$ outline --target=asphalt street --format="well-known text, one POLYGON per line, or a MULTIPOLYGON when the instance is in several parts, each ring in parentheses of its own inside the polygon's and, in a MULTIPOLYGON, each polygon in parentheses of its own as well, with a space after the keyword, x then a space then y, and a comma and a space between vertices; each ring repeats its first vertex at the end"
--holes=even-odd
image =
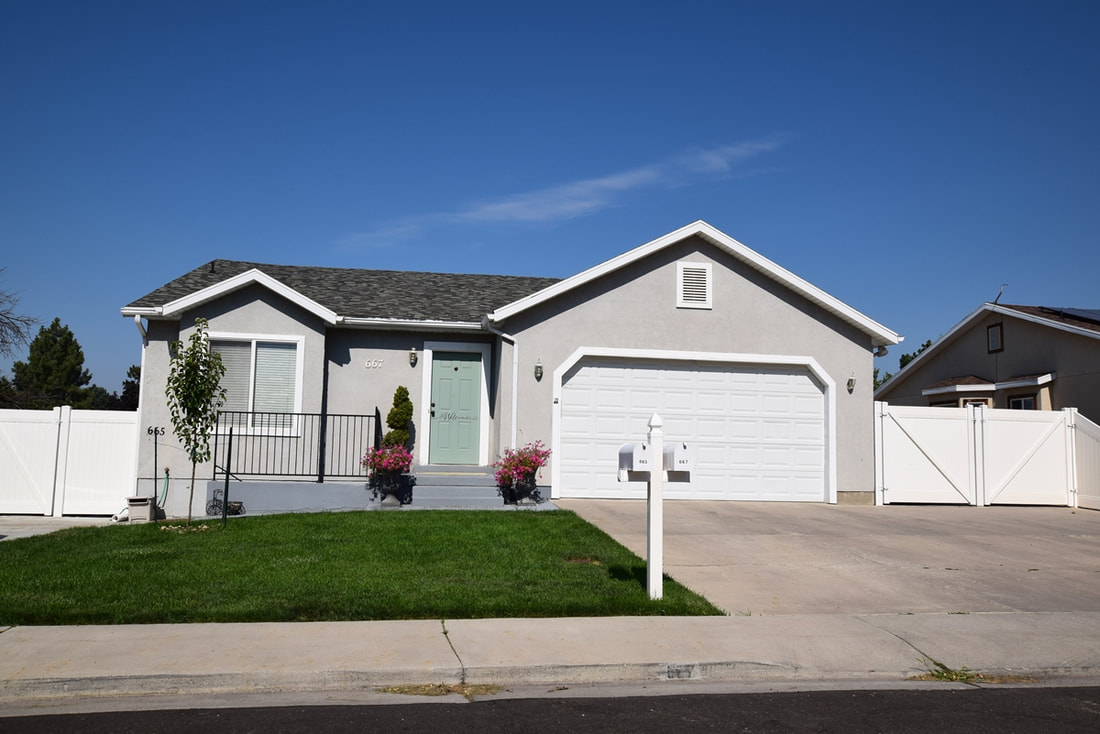
POLYGON ((631 732, 639 734, 709 731, 738 732, 920 732, 966 732, 970 734, 1026 732, 1092 733, 1100 730, 1100 687, 1075 688, 953 688, 946 690, 805 691, 782 693, 597 697, 572 697, 569 691, 548 690, 542 698, 464 701, 456 695, 439 704, 396 704, 371 706, 305 706, 234 709, 205 708, 0 718, 0 732, 27 734, 65 731, 69 734, 170 734, 266 732, 310 732, 314 734, 345 732, 416 732, 420 734, 453 734, 466 731, 553 734, 585 734, 589 732, 631 732))

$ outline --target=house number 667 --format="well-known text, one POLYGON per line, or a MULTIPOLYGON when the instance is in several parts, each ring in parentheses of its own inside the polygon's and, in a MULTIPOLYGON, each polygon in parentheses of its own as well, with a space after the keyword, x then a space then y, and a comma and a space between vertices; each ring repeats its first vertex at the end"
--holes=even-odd
POLYGON ((368 369, 379 369, 383 367, 384 360, 380 359, 375 359, 373 360, 367 360, 365 363, 365 367, 368 369))

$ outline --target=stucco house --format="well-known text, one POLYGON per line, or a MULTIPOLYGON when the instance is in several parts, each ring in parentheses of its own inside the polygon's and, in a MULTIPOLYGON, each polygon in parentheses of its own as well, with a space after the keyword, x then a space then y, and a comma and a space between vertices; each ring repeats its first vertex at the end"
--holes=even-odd
MULTIPOLYGON (((666 441, 686 441, 694 448, 695 470, 689 483, 669 485, 666 498, 873 503, 872 357, 875 350, 899 342, 897 334, 700 220, 566 279, 282 266, 219 260, 207 263, 123 307, 122 314, 136 320, 143 344, 139 484, 159 481, 165 466, 176 484, 191 472, 172 434, 164 396, 170 341, 187 339, 198 316, 208 320, 211 343, 228 366, 229 408, 251 414, 243 432, 275 434, 287 440, 304 431, 302 417, 260 427, 260 412, 385 416, 397 385, 407 386, 414 406, 414 454, 419 465, 490 465, 505 448, 542 440, 552 451, 551 463, 540 479, 550 497, 645 497, 645 483, 617 481, 617 449, 623 442, 644 440, 650 414, 661 413, 666 441), (168 427, 160 439, 144 427, 168 427)), ((330 434, 326 450, 331 465, 350 457, 335 456, 340 444, 330 434)), ((296 491, 320 492, 316 479, 301 483, 296 491)))
POLYGON ((876 390, 875 399, 896 405, 962 407, 971 404, 983 404, 992 408, 1035 410, 1060 410, 1071 406, 1093 421, 1100 420, 1100 310, 985 303, 965 318, 876 390))

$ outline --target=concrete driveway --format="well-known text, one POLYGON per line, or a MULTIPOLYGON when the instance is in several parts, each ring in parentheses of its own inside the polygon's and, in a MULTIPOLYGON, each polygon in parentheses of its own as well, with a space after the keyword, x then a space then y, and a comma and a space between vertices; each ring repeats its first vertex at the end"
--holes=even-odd
MULTIPOLYGON (((665 501, 664 572, 733 615, 1019 612, 1100 611, 1100 512, 1065 508, 917 506, 856 507, 819 504, 665 501)), ((645 559, 646 553, 646 502, 642 500, 554 500, 561 507, 575 512, 645 559)))

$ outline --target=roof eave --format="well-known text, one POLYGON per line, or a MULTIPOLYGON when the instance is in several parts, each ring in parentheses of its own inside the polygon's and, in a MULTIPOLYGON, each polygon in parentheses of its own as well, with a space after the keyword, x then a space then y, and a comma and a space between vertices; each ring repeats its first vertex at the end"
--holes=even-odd
POLYGON ((339 320, 340 326, 352 328, 394 330, 429 331, 453 331, 460 332, 483 331, 481 322, 403 319, 364 318, 345 317, 339 320))
POLYGON ((162 311, 160 307, 124 307, 120 310, 123 317, 130 318, 137 316, 147 318, 157 317, 161 315, 162 311))
POLYGON ((927 388, 922 390, 922 396, 931 396, 945 394, 970 393, 981 392, 992 392, 997 389, 997 385, 993 383, 984 383, 982 384, 973 384, 953 385, 935 388, 927 388))

